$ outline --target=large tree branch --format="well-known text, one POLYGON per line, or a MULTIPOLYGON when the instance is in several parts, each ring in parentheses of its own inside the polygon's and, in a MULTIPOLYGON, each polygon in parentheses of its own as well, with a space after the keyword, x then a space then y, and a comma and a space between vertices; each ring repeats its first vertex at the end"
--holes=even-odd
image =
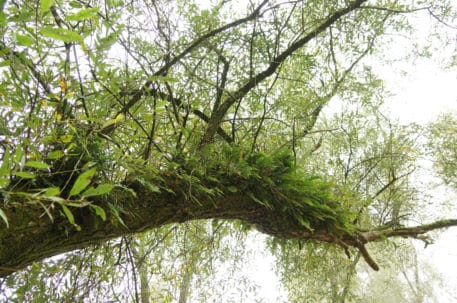
MULTIPOLYGON (((1 203, 9 221, 9 229, 3 225, 0 229, 0 277, 4 277, 36 261, 72 250, 86 247, 91 244, 173 223, 177 223, 199 219, 237 219, 254 226, 260 231, 279 238, 322 241, 337 244, 344 248, 353 247, 357 249, 372 268, 379 269, 365 247, 365 244, 391 237, 406 237, 415 238, 430 231, 457 225, 457 219, 443 220, 428 224, 411 227, 403 227, 384 230, 363 230, 331 232, 323 225, 318 225, 312 230, 304 226, 287 212, 282 211, 284 205, 275 207, 268 206, 268 201, 260 201, 251 194, 254 189, 244 186, 238 174, 225 180, 225 188, 247 188, 236 192, 232 190, 218 190, 219 194, 198 194, 191 184, 180 184, 184 180, 177 175, 172 175, 167 171, 160 178, 168 178, 167 182, 174 185, 174 193, 166 190, 159 191, 140 178, 129 181, 121 188, 115 188, 108 199, 97 199, 90 201, 106 210, 107 218, 104 222, 88 207, 71 208, 77 228, 68 221, 67 217, 61 214, 59 204, 55 203, 50 206, 50 201, 36 196, 10 193, 1 197, 1 203), (123 224, 118 219, 118 215, 112 211, 113 207, 128 210, 120 214, 123 224), (53 220, 49 219, 45 212, 52 214, 53 220), (47 205, 46 211, 38 205, 47 205), (127 192, 126 187, 132 189, 127 192)), ((268 195, 274 201, 279 198, 273 195, 268 195)))

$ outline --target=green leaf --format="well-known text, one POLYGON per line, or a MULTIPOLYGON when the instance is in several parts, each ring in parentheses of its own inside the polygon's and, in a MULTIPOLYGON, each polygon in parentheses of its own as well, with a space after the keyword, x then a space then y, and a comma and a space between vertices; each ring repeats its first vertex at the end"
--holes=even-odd
POLYGON ((91 7, 93 8, 82 9, 76 13, 67 15, 65 18, 66 21, 81 21, 89 19, 94 19, 98 17, 98 13, 99 9, 98 7, 91 7))
POLYGON ((24 150, 22 146, 20 145, 16 147, 16 150, 14 155, 13 160, 15 163, 19 163, 21 167, 22 166, 23 166, 25 161, 24 152, 24 150))
POLYGON ((117 123, 116 119, 111 119, 107 121, 102 125, 101 130, 102 130, 116 124, 117 123))
POLYGON ((86 188, 91 182, 96 170, 97 169, 93 168, 86 171, 79 175, 70 191, 69 197, 73 196, 78 194, 86 188))
POLYGON ((303 218, 299 215, 297 216, 296 217, 300 224, 301 225, 308 229, 310 231, 314 231, 314 230, 311 226, 309 221, 303 218))
POLYGON ((71 6, 69 7, 76 8, 81 8, 83 7, 82 4, 77 1, 70 1, 69 5, 71 6))
POLYGON ((2 164, 0 167, 0 178, 5 177, 10 175, 10 153, 9 148, 6 148, 5 152, 3 157, 2 164))
POLYGON ((5 188, 9 185, 10 181, 10 179, 6 178, 0 178, 0 188, 5 188))
POLYGON ((41 0, 40 3, 40 7, 41 13, 42 15, 48 11, 54 3, 54 0, 41 0))
POLYGON ((18 14, 10 15, 8 19, 9 22, 27 22, 32 20, 33 17, 34 19, 35 13, 33 10, 23 10, 18 14))
POLYGON ((0 12, 0 27, 5 27, 7 24, 8 20, 6 14, 2 12, 0 12))
POLYGON ((5 60, 1 62, 0 63, 0 67, 10 66, 11 64, 11 60, 5 60))
POLYGON ((36 178, 36 175, 33 174, 28 172, 16 172, 15 175, 22 178, 27 179, 31 179, 36 178))
POLYGON ((273 209, 273 206, 266 201, 263 201, 256 197, 252 192, 248 192, 247 194, 249 198, 250 198, 256 202, 257 203, 267 208, 268 209, 273 209))
POLYGON ((83 37, 78 33, 67 29, 59 28, 47 27, 43 27, 40 31, 40 33, 44 36, 57 40, 65 42, 81 42, 83 41, 83 37))
POLYGON ((124 222, 120 216, 118 208, 116 208, 113 204, 109 203, 108 202, 108 206, 110 210, 110 212, 117 221, 123 226, 127 228, 128 228, 126 224, 124 222))
POLYGON ((34 43, 34 39, 32 37, 25 35, 16 34, 16 40, 20 46, 21 45, 24 46, 29 47, 34 43))
POLYGON ((50 152, 47 157, 47 159, 48 159, 52 160, 61 158, 65 155, 63 151, 59 150, 55 150, 51 152, 50 152))
POLYGON ((235 193, 238 192, 238 188, 237 187, 232 185, 233 186, 228 186, 227 188, 229 192, 235 193))
POLYGON ((60 204, 62 208, 64 213, 68 220, 72 225, 75 225, 75 222, 74 217, 72 213, 66 205, 62 204, 60 204))
POLYGON ((100 216, 104 222, 105 220, 106 222, 106 213, 100 206, 94 205, 90 205, 91 208, 95 211, 96 215, 100 216))
POLYGON ((9 225, 7 217, 5 213, 1 208, 0 211, 0 217, 2 218, 5 223, 7 227, 8 229, 9 227, 9 225))
POLYGON ((105 183, 107 184, 101 184, 96 187, 97 188, 91 187, 87 189, 87 190, 83 192, 82 196, 85 197, 101 195, 108 193, 114 188, 114 185, 113 184, 109 184, 105 183))
POLYGON ((125 116, 124 114, 120 113, 113 119, 111 119, 107 121, 103 124, 101 128, 102 130, 111 126, 114 125, 121 123, 124 120, 125 116))
POLYGON ((68 135, 64 135, 59 138, 59 139, 61 142, 62 143, 68 143, 72 141, 73 137, 73 135, 67 134, 68 135))
POLYGON ((44 192, 44 196, 48 197, 57 196, 60 194, 60 188, 58 187, 51 187, 45 190, 47 191, 44 192))
POLYGON ((100 51, 108 49, 117 41, 119 36, 122 32, 123 28, 123 26, 120 26, 117 30, 109 34, 105 37, 98 38, 96 43, 96 47, 97 51, 100 51))
POLYGON ((25 164, 25 166, 34 168, 39 169, 48 169, 49 167, 49 165, 45 163, 37 161, 27 161, 25 164))
POLYGON ((143 178, 140 177, 136 179, 149 190, 152 192, 156 192, 158 193, 160 192, 160 188, 157 186, 151 183, 143 178))

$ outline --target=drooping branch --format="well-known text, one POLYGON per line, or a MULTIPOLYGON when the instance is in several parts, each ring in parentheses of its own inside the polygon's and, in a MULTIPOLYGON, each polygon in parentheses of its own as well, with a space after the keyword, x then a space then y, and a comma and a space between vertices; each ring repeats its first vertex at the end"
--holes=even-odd
MULTIPOLYGON (((380 268, 370 255, 365 245, 372 242, 382 241, 388 238, 400 237, 405 238, 410 238, 422 240, 422 236, 427 233, 436 230, 457 226, 457 219, 443 219, 432 223, 410 227, 395 227, 390 229, 376 230, 358 230, 352 233, 346 234, 340 237, 336 237, 327 231, 317 231, 313 232, 309 231, 290 231, 289 235, 291 238, 303 240, 314 240, 336 244, 340 246, 346 250, 349 247, 354 247, 359 251, 364 259, 371 268, 377 271, 380 268)), ((270 234, 274 234, 270 231, 266 232, 270 234)))

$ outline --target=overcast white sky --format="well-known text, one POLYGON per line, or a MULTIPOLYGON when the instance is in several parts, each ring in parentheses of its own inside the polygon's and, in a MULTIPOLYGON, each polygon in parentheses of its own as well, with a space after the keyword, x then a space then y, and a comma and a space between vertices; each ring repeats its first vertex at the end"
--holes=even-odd
MULTIPOLYGON (((422 125, 433 121, 441 114, 451 112, 457 113, 457 75, 456 68, 447 71, 443 69, 439 62, 449 61, 450 58, 439 58, 439 56, 446 56, 457 51, 457 45, 451 45, 434 59, 417 59, 412 62, 404 63, 398 62, 397 66, 388 65, 380 66, 376 70, 384 81, 387 88, 392 95, 386 98, 386 109, 391 117, 398 120, 401 124, 417 123, 422 125)), ((445 282, 439 296, 439 303, 457 302, 457 295, 455 291, 457 283, 457 227, 435 234, 435 244, 431 245, 424 249, 423 243, 417 242, 418 259, 429 263, 443 276, 445 282)), ((274 290, 278 284, 273 272, 268 269, 275 260, 270 257, 254 262, 252 269, 256 280, 261 284, 264 297, 272 299, 264 302, 280 302, 276 298, 280 294, 274 290)), ((436 191, 432 206, 436 204, 436 209, 443 210, 439 205, 443 202, 453 202, 447 213, 440 215, 447 218, 457 218, 457 193, 436 191), (455 201, 449 201, 454 197, 455 201)), ((430 28, 430 18, 426 15, 416 19, 419 28, 417 40, 427 41, 430 28)), ((405 51, 404 44, 398 41, 397 47, 388 46, 388 52, 386 56, 401 56, 405 51)), ((448 29, 453 33, 457 38, 457 30, 448 29)))
MULTIPOLYGON (((434 121, 440 114, 452 112, 457 114, 457 72, 453 71, 443 71, 436 63, 429 60, 417 60, 418 64, 409 66, 409 76, 402 76, 394 73, 385 78, 388 86, 394 94, 388 101, 392 117, 397 118, 403 123, 414 123, 424 124, 434 121)), ((457 226, 436 235, 434 244, 424 249, 422 243, 417 243, 419 259, 430 263, 444 278, 443 292, 439 294, 441 302, 457 302, 457 295, 455 291, 457 283, 457 226)), ((437 205, 443 202, 449 202, 453 205, 448 208, 448 212, 440 216, 447 218, 457 218, 457 199, 457 193, 450 191, 439 191, 434 193, 436 201, 432 201, 436 208, 442 210, 443 208, 437 205)))
MULTIPOLYGON (((452 111, 457 113, 457 73, 440 69, 437 65, 429 60, 418 60, 416 65, 410 65, 408 69, 409 75, 401 74, 394 70, 380 70, 388 88, 393 95, 386 100, 386 107, 390 112, 390 117, 398 119, 400 123, 416 123, 423 124, 431 122, 441 114, 452 111)), ((435 243, 424 249, 423 243, 419 241, 416 246, 419 260, 429 262, 444 278, 443 292, 439 293, 439 303, 457 302, 457 294, 454 294, 457 283, 457 227, 440 233, 436 233, 435 243)), ((245 271, 250 271, 252 279, 258 283, 261 288, 262 297, 268 299, 261 302, 278 302, 282 292, 277 291, 279 283, 272 269, 275 259, 267 254, 259 258, 247 267, 245 271)), ((457 199, 454 204, 444 216, 448 218, 457 218, 457 199)), ((432 201, 436 205, 449 200, 450 195, 436 194, 436 201, 432 201)), ((437 209, 444 209, 438 205, 437 209)))

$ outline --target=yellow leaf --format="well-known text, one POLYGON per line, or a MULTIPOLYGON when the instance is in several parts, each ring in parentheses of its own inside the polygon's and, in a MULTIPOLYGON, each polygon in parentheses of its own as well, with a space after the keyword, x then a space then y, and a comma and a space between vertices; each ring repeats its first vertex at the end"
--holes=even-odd
POLYGON ((60 76, 59 80, 59 84, 61 91, 61 92, 65 94, 66 92, 68 87, 64 77, 62 76, 60 76))
POLYGON ((74 96, 74 93, 73 92, 69 92, 63 97, 68 98, 70 98, 74 96))
POLYGON ((114 121, 115 119, 115 123, 118 123, 124 120, 125 116, 123 113, 119 113, 115 118, 114 121))
POLYGON ((102 128, 102 130, 111 126, 115 124, 116 124, 116 120, 115 119, 111 119, 107 121, 102 125, 101 130, 102 128))
POLYGON ((112 126, 120 123, 124 120, 125 116, 123 113, 119 113, 114 119, 111 119, 107 121, 102 125, 101 129, 105 129, 112 126))

